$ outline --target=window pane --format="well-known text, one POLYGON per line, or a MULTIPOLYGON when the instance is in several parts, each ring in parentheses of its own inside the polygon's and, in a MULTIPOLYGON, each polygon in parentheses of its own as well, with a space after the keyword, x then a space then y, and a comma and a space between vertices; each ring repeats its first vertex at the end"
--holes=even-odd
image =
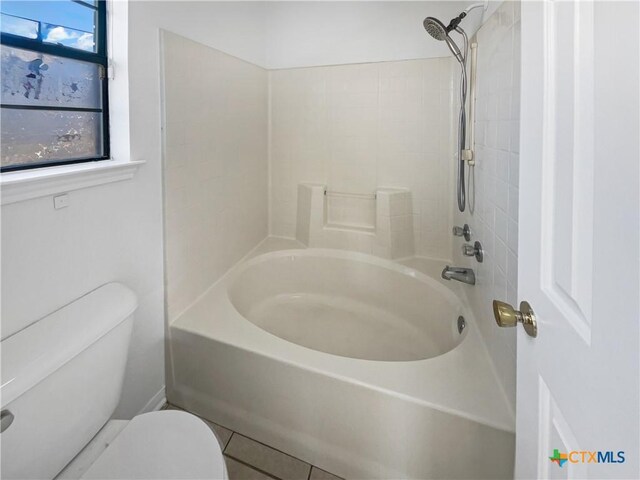
POLYGON ((59 44, 87 51, 96 51, 94 44, 96 9, 67 0, 36 1, 24 0, 3 0, 0 4, 0 9, 2 13, 16 16, 42 23, 41 28, 41 35, 43 42, 59 44))
POLYGON ((33 39, 36 39, 38 35, 38 22, 14 16, 2 14, 1 17, 1 30, 2 32, 33 39))
POLYGON ((101 81, 99 75, 99 66, 95 64, 4 46, 0 48, 1 87, 1 104, 65 107, 101 108, 101 81))
POLYGON ((29 110, 1 108, 1 161, 2 167, 59 161, 83 158, 97 158, 102 156, 103 152, 101 139, 102 125, 102 113, 40 110, 29 110))
POLYGON ((51 43, 65 46, 87 51, 93 52, 95 51, 94 36, 92 33, 76 30, 66 27, 46 23, 42 23, 42 31, 43 41, 46 43, 51 43))

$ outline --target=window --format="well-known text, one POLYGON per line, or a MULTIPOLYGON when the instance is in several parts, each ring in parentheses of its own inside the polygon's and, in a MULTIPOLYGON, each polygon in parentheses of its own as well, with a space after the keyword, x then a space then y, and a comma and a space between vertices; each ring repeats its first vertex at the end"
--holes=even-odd
POLYGON ((0 47, 1 61, 1 171, 8 171, 108 159, 109 155, 109 140, 106 32, 106 5, 104 0, 59 0, 55 1, 3 0, 0 5, 1 19, 0 47))

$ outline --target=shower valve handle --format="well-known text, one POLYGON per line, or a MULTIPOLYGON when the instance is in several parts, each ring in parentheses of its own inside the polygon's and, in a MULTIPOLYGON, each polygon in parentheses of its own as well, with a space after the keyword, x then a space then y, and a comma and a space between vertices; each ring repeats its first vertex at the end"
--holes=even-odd
POLYGON ((462 253, 466 256, 475 257, 478 262, 481 263, 483 262, 483 251, 482 246, 479 241, 475 241, 474 245, 466 244, 462 246, 462 253))
POLYGON ((452 232, 454 236, 463 237, 467 241, 469 241, 471 237, 471 232, 470 228, 468 224, 464 224, 463 228, 459 226, 454 226, 452 232))

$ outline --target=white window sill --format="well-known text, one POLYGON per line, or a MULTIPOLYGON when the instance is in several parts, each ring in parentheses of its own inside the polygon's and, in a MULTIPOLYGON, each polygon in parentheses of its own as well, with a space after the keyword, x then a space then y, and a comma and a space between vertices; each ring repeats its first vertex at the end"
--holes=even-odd
POLYGON ((126 162, 111 160, 100 161, 4 173, 0 174, 0 204, 4 205, 26 200, 119 181, 130 179, 134 176, 139 166, 145 163, 144 161, 134 161, 126 162))

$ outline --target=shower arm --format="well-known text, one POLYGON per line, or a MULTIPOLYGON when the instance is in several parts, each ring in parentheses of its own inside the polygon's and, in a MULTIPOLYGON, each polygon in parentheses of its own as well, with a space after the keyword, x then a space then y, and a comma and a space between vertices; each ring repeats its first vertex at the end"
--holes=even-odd
POLYGON ((488 0, 483 1, 485 2, 481 2, 473 4, 468 7, 464 10, 464 15, 468 14, 471 10, 478 8, 482 8, 486 11, 488 8, 488 0))
POLYGON ((477 8, 482 8, 485 12, 488 8, 488 0, 486 0, 482 3, 473 4, 468 7, 456 17, 454 17, 446 28, 447 32, 453 31, 457 31, 458 27, 461 22, 467 15, 471 11, 477 8))

